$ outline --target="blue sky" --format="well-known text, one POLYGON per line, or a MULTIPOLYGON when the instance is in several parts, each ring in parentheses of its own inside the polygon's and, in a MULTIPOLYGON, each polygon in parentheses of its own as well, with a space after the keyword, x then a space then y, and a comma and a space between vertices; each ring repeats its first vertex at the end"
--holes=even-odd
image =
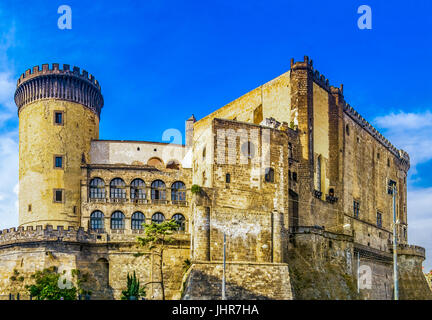
MULTIPOLYGON (((4 181, 0 190, 0 228, 17 225, 16 197, 17 193, 17 118, 13 95, 16 78, 29 67, 44 63, 66 63, 86 69, 100 81, 105 102, 101 118, 100 137, 104 139, 145 140, 160 141, 164 130, 171 128, 184 129, 184 122, 192 113, 199 118, 288 70, 291 56, 300 61, 305 54, 314 59, 314 66, 336 86, 343 82, 346 100, 398 147, 409 151, 412 162, 409 180, 409 241, 424 246, 432 256, 432 124, 431 51, 432 1, 422 1, 298 1, 146 1, 25 1, 2 0, 0 5, 0 174, 4 181), (367 3, 372 9, 372 30, 360 30, 357 26, 357 7, 367 3), (72 8, 72 30, 61 30, 57 28, 58 6, 66 4, 72 8)), ((430 258, 425 267, 432 270, 430 258)))

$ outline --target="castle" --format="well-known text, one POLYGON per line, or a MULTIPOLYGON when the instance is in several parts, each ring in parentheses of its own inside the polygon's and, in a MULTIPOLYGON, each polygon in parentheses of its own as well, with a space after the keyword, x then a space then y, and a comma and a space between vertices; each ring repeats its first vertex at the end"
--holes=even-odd
POLYGON ((305 56, 303 61, 292 61, 289 71, 251 91, 198 121, 192 115, 186 122, 186 144, 99 140, 99 122, 104 102, 99 82, 86 71, 68 65, 46 64, 27 70, 18 80, 15 96, 19 119, 19 227, 0 231, 0 296, 26 292, 24 285, 30 282, 29 275, 50 265, 66 271, 78 269, 89 273, 94 299, 118 299, 125 286, 127 273, 135 271, 142 284, 147 282, 147 299, 161 299, 158 259, 137 244, 136 239, 143 231, 142 224, 172 219, 179 223, 174 242, 166 251, 164 264, 165 290, 168 299, 221 299, 223 235, 226 234, 226 293, 228 299, 393 299, 392 235, 393 225, 393 191, 396 186, 396 202, 400 299, 432 298, 421 267, 426 250, 407 243, 407 175, 410 165, 409 154, 396 148, 344 100, 343 86, 335 87, 313 67, 312 60, 305 56), (186 272, 183 268, 186 258, 192 263, 186 272), (200 186, 200 193, 191 192, 192 185, 200 186), (15 273, 22 275, 21 282, 11 276, 15 273))

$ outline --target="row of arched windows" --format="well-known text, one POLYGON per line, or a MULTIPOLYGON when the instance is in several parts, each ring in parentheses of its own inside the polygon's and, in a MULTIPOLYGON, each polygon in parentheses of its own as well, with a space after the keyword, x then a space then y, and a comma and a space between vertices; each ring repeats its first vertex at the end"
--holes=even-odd
MULTIPOLYGON (((116 211, 112 213, 110 221, 110 228, 113 230, 121 230, 125 229, 125 215, 120 211, 116 211)), ((105 217, 101 211, 97 210, 92 212, 90 216, 90 228, 93 230, 103 230, 105 217)), ((143 225, 146 221, 145 215, 141 212, 134 212, 131 218, 131 228, 135 230, 143 229, 143 225)), ((177 222, 179 231, 185 231, 185 218, 182 214, 178 213, 171 217, 177 222)), ((157 212, 152 215, 151 221, 158 224, 163 222, 165 218, 164 214, 160 212, 157 212)))
MULTIPOLYGON (((113 178, 110 183, 110 198, 115 199, 126 199, 126 185, 123 179, 119 178, 113 178)), ((91 180, 89 186, 89 196, 93 199, 101 199, 105 198, 105 183, 103 179, 96 177, 91 180)), ((146 187, 145 182, 141 179, 134 179, 130 185, 130 195, 131 199, 146 199, 146 187)), ((151 200, 166 200, 166 184, 161 180, 156 180, 151 183, 151 200)), ((171 200, 176 201, 186 201, 186 187, 184 183, 180 181, 176 181, 171 186, 171 200)))

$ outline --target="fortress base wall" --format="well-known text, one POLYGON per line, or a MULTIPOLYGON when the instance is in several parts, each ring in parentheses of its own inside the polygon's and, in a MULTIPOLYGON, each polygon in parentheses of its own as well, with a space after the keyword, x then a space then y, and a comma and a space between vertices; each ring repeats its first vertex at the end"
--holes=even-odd
MULTIPOLYGON (((292 296, 289 271, 287 264, 260 263, 252 262, 227 262, 226 267, 226 299, 254 299, 265 300, 269 299, 286 300, 292 300, 292 296)), ((189 270, 189 274, 185 280, 183 295, 183 300, 197 300, 202 299, 221 300, 223 266, 222 261, 203 262, 195 261, 189 270)))
POLYGON ((315 228, 306 228, 298 227, 291 236, 288 251, 288 264, 290 273, 294 299, 299 300, 327 300, 358 299, 359 295, 357 293, 356 278, 352 268, 353 262, 353 247, 352 238, 348 236, 334 234, 315 228))
POLYGON ((399 277, 399 298, 405 300, 432 300, 432 291, 428 284, 422 269, 422 263, 424 259, 424 249, 416 246, 404 246, 398 255, 399 277))
MULTIPOLYGON (((56 267, 59 273, 66 272, 62 279, 66 278, 76 284, 76 280, 72 276, 72 270, 77 269, 82 274, 88 274, 88 279, 81 287, 92 292, 91 299, 120 299, 122 290, 126 290, 127 274, 135 273, 141 284, 146 284, 146 299, 162 299, 160 282, 159 260, 157 255, 151 254, 148 250, 138 246, 135 240, 137 235, 128 236, 119 234, 110 237, 105 234, 100 235, 84 231, 80 229, 61 230, 49 228, 50 229, 25 230, 21 227, 18 232, 12 230, 0 235, 0 299, 8 299, 10 293, 15 296, 19 293, 22 298, 28 297, 28 291, 24 286, 34 284, 34 280, 31 275, 46 268, 56 267)), ((190 252, 188 241, 189 235, 183 235, 179 234, 175 243, 165 250, 163 267, 166 299, 180 299, 184 260, 189 258, 190 252)))

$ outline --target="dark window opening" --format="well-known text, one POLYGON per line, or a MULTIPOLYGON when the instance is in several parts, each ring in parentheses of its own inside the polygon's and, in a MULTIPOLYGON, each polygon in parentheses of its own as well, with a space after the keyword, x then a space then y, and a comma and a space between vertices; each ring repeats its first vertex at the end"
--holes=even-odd
POLYGON ((388 181, 388 186, 387 190, 388 188, 387 192, 389 195, 393 195, 393 191, 396 187, 396 182, 390 179, 388 181))
POLYGON ((63 190, 59 189, 55 189, 57 190, 54 190, 54 202, 63 202, 63 190))
POLYGON ((266 168, 265 171, 265 181, 268 182, 273 183, 274 181, 274 169, 272 168, 266 168))
POLYGON ((290 189, 289 192, 289 203, 290 209, 289 207, 290 217, 290 225, 291 227, 295 227, 299 226, 299 212, 298 207, 299 198, 298 194, 290 189))
POLYGON ((225 177, 226 183, 230 183, 230 175, 228 172, 225 177))
POLYGON ((63 168, 63 156, 55 156, 54 163, 55 168, 63 168))
POLYGON ((57 125, 63 125, 63 112, 59 111, 58 111, 54 113, 54 123, 57 125))
POLYGON ((381 228, 382 226, 382 213, 378 212, 377 213, 377 227, 381 228))
POLYGON ((292 143, 288 143, 288 158, 291 159, 293 158, 293 148, 292 143))
POLYGON ((292 179, 295 181, 297 181, 297 173, 296 172, 292 172, 292 179))
POLYGON ((28 212, 31 212, 32 210, 32 206, 30 203, 28 206, 28 212))
POLYGON ((353 203, 353 210, 354 216, 355 218, 359 218, 360 204, 359 202, 354 200, 353 203))
POLYGON ((348 137, 350 133, 349 132, 349 127, 350 126, 346 125, 346 133, 348 137))

